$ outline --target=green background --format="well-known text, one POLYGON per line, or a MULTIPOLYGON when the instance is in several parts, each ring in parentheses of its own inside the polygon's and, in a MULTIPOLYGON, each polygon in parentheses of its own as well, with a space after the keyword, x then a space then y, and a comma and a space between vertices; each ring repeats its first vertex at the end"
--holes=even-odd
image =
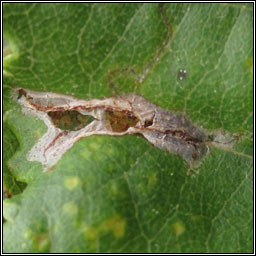
POLYGON ((112 4, 96 4, 10 3, 4 5, 3 14, 5 45, 3 98, 4 102, 4 190, 11 198, 4 199, 4 252, 147 252, 248 253, 253 252, 253 75, 253 4, 158 4, 154 3, 112 4), (202 162, 196 173, 186 176, 188 166, 181 158, 154 147, 141 137, 132 135, 123 137, 95 136, 82 139, 73 146, 50 172, 43 174, 40 162, 30 162, 26 160, 27 153, 47 129, 43 122, 31 116, 23 116, 19 105, 12 98, 12 88, 17 86, 34 90, 56 92, 86 99, 122 95, 129 92, 134 92, 166 109, 182 111, 188 115, 193 122, 209 131, 222 130, 236 136, 236 143, 232 149, 211 148, 211 152, 202 162), (178 71, 181 67, 187 70, 187 78, 183 81, 178 80, 178 71))

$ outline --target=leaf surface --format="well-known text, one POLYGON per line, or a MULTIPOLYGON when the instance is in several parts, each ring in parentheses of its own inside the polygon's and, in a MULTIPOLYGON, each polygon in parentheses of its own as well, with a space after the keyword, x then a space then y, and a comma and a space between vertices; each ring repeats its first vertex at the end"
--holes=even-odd
POLYGON ((20 194, 4 200, 4 252, 14 253, 37 252, 155 252, 184 253, 248 253, 253 251, 253 192, 252 188, 253 174, 253 78, 252 74, 253 46, 253 4, 144 4, 99 4, 8 3, 3 8, 4 34, 10 45, 10 52, 4 57, 4 130, 6 141, 4 145, 4 173, 10 172, 13 179, 28 183, 26 189, 20 194), (24 116, 19 106, 12 96, 12 88, 16 86, 44 92, 56 92, 85 99, 100 98, 134 92, 166 109, 185 112, 193 122, 209 131, 222 130, 238 137, 232 149, 211 148, 210 153, 202 162, 196 174, 186 175, 188 167, 181 158, 152 146, 142 137, 130 135, 122 137, 94 136, 82 139, 73 146, 50 172, 42 174, 42 166, 37 162, 28 162, 26 156, 28 152, 47 129, 43 122, 31 116, 24 116), (185 69, 188 73, 184 80, 178 80, 179 69, 185 69))

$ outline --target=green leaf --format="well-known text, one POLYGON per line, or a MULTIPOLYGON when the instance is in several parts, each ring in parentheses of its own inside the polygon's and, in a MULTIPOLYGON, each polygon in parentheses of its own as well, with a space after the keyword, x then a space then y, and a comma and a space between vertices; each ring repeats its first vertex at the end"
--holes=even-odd
MULTIPOLYGON (((8 125, 4 127, 5 138, 16 152, 3 159, 16 179, 29 184, 22 193, 4 201, 4 253, 65 252, 158 252, 181 253, 251 253, 253 249, 253 120, 253 4, 186 4, 162 3, 96 4, 10 3, 3 6, 4 34, 10 45, 10 51, 4 59, 5 109, 4 120, 8 125), (167 109, 186 112, 193 122, 209 131, 222 130, 238 137, 232 150, 211 147, 210 153, 202 162, 197 173, 187 176, 187 164, 179 157, 152 146, 144 138, 132 135, 120 137, 98 136, 83 138, 70 149, 50 172, 42 174, 42 167, 39 162, 28 162, 26 156, 28 152, 47 129, 43 122, 32 116, 24 116, 19 106, 12 96, 11 88, 16 86, 33 90, 62 93, 84 99, 104 97, 134 92, 167 109), (178 80, 179 69, 185 69, 188 73, 184 80, 178 80)), ((9 152, 8 147, 4 145, 4 152, 9 152)))
POLYGON ((11 129, 6 122, 4 122, 3 127, 4 130, 3 139, 4 150, 3 155, 3 186, 5 194, 9 197, 20 193, 23 191, 26 186, 26 184, 22 182, 16 180, 15 176, 14 176, 9 168, 7 163, 8 161, 13 155, 18 148, 20 146, 16 137, 13 133, 11 129))

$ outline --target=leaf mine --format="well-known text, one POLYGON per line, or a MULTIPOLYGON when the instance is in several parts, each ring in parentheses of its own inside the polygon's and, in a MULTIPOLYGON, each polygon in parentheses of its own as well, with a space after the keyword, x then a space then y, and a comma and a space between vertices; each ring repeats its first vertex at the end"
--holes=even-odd
POLYGON ((140 134, 146 138, 150 143, 159 148, 180 156, 188 163, 190 167, 194 167, 202 157, 207 154, 209 137, 203 129, 197 127, 183 114, 177 113, 163 109, 148 101, 143 97, 133 94, 124 95, 117 98, 113 97, 102 99, 81 100, 73 97, 49 92, 38 92, 20 88, 15 88, 15 97, 22 108, 23 113, 33 115, 44 121, 48 128, 47 132, 39 140, 27 154, 28 161, 37 161, 42 163, 44 171, 48 171, 58 162, 62 155, 70 149, 76 141, 81 138, 96 135, 100 135, 121 136, 129 134, 140 134))

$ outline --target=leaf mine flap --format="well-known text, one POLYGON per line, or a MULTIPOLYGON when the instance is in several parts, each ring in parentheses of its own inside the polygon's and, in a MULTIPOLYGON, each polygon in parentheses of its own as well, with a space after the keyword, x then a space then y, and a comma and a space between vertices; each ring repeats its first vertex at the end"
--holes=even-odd
POLYGON ((55 127, 60 129, 63 130, 70 130, 74 131, 82 129, 84 127, 94 120, 95 119, 91 116, 82 114, 77 111, 71 110, 66 110, 61 111, 50 111, 48 112, 48 116, 50 117, 52 122, 55 126, 55 127))
POLYGON ((142 134, 150 143, 159 148, 180 156, 192 167, 208 152, 207 142, 209 137, 206 132, 192 124, 190 120, 183 114, 177 113, 163 109, 148 101, 143 97, 133 94, 124 95, 117 98, 113 97, 102 99, 81 100, 73 97, 49 92, 38 92, 20 88, 15 88, 15 98, 21 106, 23 113, 33 115, 44 121, 48 128, 47 132, 34 146, 28 153, 27 158, 30 161, 38 161, 42 163, 44 171, 50 170, 59 160, 63 154, 73 146, 73 144, 81 138, 96 135, 122 136, 128 134, 142 134))

